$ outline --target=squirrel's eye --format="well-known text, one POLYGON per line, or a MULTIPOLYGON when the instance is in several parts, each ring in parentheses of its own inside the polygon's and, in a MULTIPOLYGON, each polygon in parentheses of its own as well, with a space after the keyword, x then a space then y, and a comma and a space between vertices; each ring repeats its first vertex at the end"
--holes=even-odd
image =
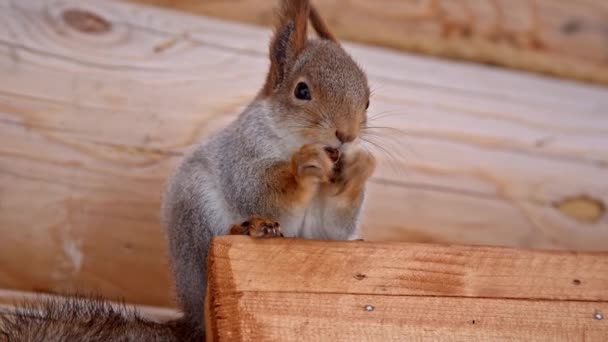
POLYGON ((366 111, 369 107, 370 103, 369 99, 366 104, 365 110, 366 108, 366 111))
POLYGON ((304 100, 311 100, 311 96, 310 91, 306 83, 303 82, 299 82, 296 86, 294 93, 294 94, 297 99, 304 100))

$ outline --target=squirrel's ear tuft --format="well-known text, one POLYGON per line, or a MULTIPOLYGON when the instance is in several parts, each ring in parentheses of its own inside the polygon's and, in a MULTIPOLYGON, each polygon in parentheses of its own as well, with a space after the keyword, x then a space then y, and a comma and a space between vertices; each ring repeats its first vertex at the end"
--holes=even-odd
POLYGON ((266 83, 264 87, 264 93, 269 95, 282 82, 289 67, 297 57, 305 48, 307 40, 307 26, 310 9, 310 5, 308 0, 283 0, 281 8, 278 14, 273 37, 270 44, 270 58, 271 64, 266 83))
POLYGON ((319 37, 319 38, 334 41, 332 42, 338 43, 338 41, 316 9, 312 4, 310 7, 310 20, 314 29, 319 37))

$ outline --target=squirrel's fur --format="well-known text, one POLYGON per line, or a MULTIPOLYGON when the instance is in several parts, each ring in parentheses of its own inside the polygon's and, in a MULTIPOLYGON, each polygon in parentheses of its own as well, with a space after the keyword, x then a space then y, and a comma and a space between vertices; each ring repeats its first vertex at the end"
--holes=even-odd
MULTIPOLYGON (((364 187, 375 166, 375 160, 357 138, 366 126, 370 92, 365 74, 339 44, 309 0, 282 0, 269 50, 270 67, 264 85, 256 97, 235 121, 194 148, 184 159, 171 178, 162 205, 163 224, 167 233, 171 263, 177 292, 184 315, 180 326, 192 326, 203 331, 205 294, 207 285, 207 255, 211 240, 214 236, 232 233, 263 237, 281 236, 320 239, 354 239, 358 237, 358 219, 364 199, 364 187), (309 20, 320 39, 308 39, 307 28, 309 20)), ((79 329, 79 340, 97 341, 95 333, 110 336, 111 332, 103 332, 103 324, 108 324, 125 337, 109 339, 130 341, 129 335, 151 341, 160 336, 172 337, 178 324, 161 325, 144 321, 131 314, 117 314, 100 302, 88 302, 75 299, 64 306, 47 305, 46 310, 53 319, 40 321, 19 314, 9 326, 9 336, 30 329, 44 333, 47 341, 57 332, 63 333, 63 325, 68 321, 78 327, 91 327, 91 333, 79 329)))
POLYGON ((163 220, 168 233, 170 251, 177 291, 184 310, 194 322, 203 323, 204 296, 206 288, 206 259, 209 243, 214 236, 227 234, 232 225, 255 215, 279 222, 285 237, 343 240, 358 237, 357 222, 363 198, 363 187, 375 164, 373 157, 354 141, 366 123, 366 107, 370 94, 365 74, 335 40, 315 10, 313 27, 322 31, 322 39, 309 40, 307 34, 310 5, 308 1, 284 1, 270 45, 270 68, 264 87, 255 99, 234 122, 193 149, 186 157, 173 176, 163 203, 163 220), (307 83, 311 94, 310 102, 294 99, 294 90, 299 82, 307 83), (338 164, 343 172, 334 174, 337 169, 325 151, 326 147, 339 149, 342 155, 338 164), (338 133, 348 143, 340 144, 338 133))
POLYGON ((62 298, 58 297, 46 298, 33 303, 29 302, 20 305, 18 310, 7 313, 0 313, 0 342, 14 342, 19 341, 36 342, 40 341, 49 342, 80 341, 100 342, 163 341, 188 341, 201 340, 202 333, 198 329, 179 321, 164 323, 158 323, 143 319, 134 309, 130 309, 122 303, 112 304, 108 301, 99 297, 75 295, 62 298))

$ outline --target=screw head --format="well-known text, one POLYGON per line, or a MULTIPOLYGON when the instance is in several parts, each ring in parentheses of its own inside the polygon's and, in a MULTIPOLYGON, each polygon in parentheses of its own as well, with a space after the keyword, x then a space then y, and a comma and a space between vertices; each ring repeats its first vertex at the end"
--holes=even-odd
POLYGON ((594 316, 595 319, 597 320, 601 320, 605 317, 604 316, 601 312, 596 312, 594 316))
POLYGON ((374 310, 374 306, 370 305, 366 305, 365 308, 366 311, 370 312, 374 310))

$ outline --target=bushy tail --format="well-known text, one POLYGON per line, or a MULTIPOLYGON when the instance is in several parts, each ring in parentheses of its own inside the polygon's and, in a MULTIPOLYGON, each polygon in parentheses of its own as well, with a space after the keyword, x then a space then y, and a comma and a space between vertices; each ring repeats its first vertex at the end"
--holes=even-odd
POLYGON ((81 296, 45 299, 32 303, 26 303, 9 312, 0 312, 0 342, 26 342, 43 341, 47 342, 72 341, 100 342, 107 341, 204 341, 204 334, 200 329, 193 327, 185 318, 164 323, 159 323, 144 319, 133 309, 129 309, 123 304, 115 304, 100 298, 88 298, 81 296))

